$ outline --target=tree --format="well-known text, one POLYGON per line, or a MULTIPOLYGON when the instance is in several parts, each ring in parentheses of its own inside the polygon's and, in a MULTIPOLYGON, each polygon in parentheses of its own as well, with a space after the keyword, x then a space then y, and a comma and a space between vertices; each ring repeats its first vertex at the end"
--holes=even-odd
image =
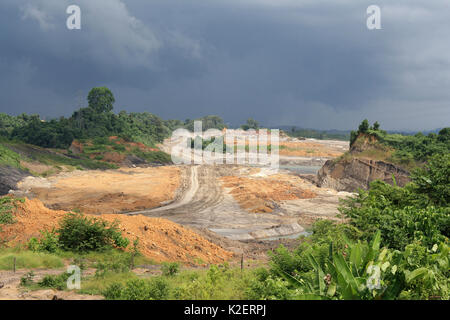
POLYGON ((373 130, 377 131, 380 129, 380 125, 377 120, 373 125, 373 130))
POLYGON ((367 132, 369 129, 369 123, 367 119, 364 119, 359 126, 358 131, 358 132, 363 133, 367 133, 367 132))
POLYGON ((350 145, 351 147, 356 140, 358 135, 358 132, 357 132, 353 130, 352 130, 350 134, 350 145))
POLYGON ((440 130, 438 135, 438 139, 440 142, 449 143, 450 141, 450 127, 448 127, 440 130))
POLYGON ((255 130, 259 129, 259 123, 255 120, 251 118, 247 119, 247 120, 246 124, 245 124, 240 127, 244 130, 255 129, 255 130))
POLYGON ((98 113, 111 112, 113 109, 113 105, 115 101, 114 97, 112 93, 108 88, 104 87, 98 87, 91 89, 88 95, 88 101, 89 107, 96 111, 98 113))

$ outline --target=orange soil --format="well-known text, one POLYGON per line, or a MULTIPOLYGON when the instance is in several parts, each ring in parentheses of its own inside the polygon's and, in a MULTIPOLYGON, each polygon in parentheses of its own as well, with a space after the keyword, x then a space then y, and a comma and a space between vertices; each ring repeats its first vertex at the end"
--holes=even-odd
POLYGON ((343 151, 334 149, 325 145, 308 141, 300 141, 298 142, 280 142, 279 154, 284 156, 317 157, 338 157, 343 154, 343 151))
POLYGON ((223 183, 222 186, 226 188, 231 188, 230 193, 240 205, 243 208, 250 212, 257 213, 265 213, 272 212, 278 202, 285 200, 289 200, 313 198, 317 196, 315 193, 299 187, 287 179, 284 181, 281 179, 283 175, 275 175, 268 178, 250 178, 244 177, 228 176, 221 178, 223 183))
MULTIPOLYGON (((233 254, 208 241, 196 233, 177 224, 162 218, 151 218, 140 215, 136 216, 127 216, 117 214, 94 216, 109 221, 118 220, 123 236, 130 239, 130 243, 138 237, 140 245, 140 250, 145 256, 158 262, 167 261, 175 261, 193 264, 200 263, 221 263, 231 258, 233 254)), ((19 203, 15 215, 16 223, 4 226, 0 232, 0 238, 11 245, 25 243, 32 237, 40 237, 39 230, 50 230, 57 227, 59 220, 68 212, 51 210, 45 207, 42 202, 36 199, 32 200, 26 199, 25 203, 19 203)))
POLYGON ((166 167, 134 168, 123 168, 119 170, 76 172, 49 178, 52 184, 50 188, 35 186, 30 189, 45 205, 53 209, 70 210, 78 209, 84 213, 115 213, 152 208, 158 206, 163 202, 173 199, 176 191, 180 184, 180 168, 168 166, 166 167))

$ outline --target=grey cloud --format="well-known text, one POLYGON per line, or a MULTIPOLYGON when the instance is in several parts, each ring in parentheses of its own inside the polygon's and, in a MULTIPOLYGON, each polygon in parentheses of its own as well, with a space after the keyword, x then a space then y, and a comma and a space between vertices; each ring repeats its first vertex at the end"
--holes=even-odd
POLYGON ((242 123, 247 117, 253 117, 268 125, 294 125, 307 127, 348 129, 355 127, 362 118, 379 120, 385 128, 428 129, 449 125, 450 42, 444 41, 450 32, 447 0, 427 2, 417 0, 377 1, 382 9, 382 30, 370 31, 366 28, 366 9, 373 1, 355 0, 219 0, 215 1, 183 0, 126 1, 114 0, 35 0, 4 0, 0 5, 0 39, 2 46, 0 57, 0 112, 18 113, 32 109, 46 116, 68 115, 75 109, 78 91, 86 95, 91 86, 108 85, 117 97, 116 110, 149 111, 167 118, 192 118, 208 114, 217 114, 234 124, 242 123), (78 4, 82 9, 82 31, 70 31, 65 28, 65 10, 68 4, 78 4))

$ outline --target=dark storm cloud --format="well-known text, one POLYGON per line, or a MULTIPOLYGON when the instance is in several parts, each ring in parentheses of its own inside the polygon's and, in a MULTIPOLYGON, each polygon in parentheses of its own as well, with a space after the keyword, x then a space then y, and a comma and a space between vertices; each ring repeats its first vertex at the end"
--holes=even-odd
POLYGON ((116 110, 149 111, 166 118, 192 118, 208 114, 218 114, 234 125, 251 116, 268 125, 292 125, 323 128, 352 128, 363 118, 378 119, 386 128, 409 129, 426 129, 448 125, 450 114, 449 98, 450 70, 449 42, 445 40, 450 32, 450 22, 446 19, 449 6, 448 1, 440 0, 429 3, 421 1, 377 1, 382 10, 382 30, 370 31, 366 28, 366 9, 372 2, 357 0, 330 1, 318 0, 222 0, 218 1, 182 0, 125 1, 117 0, 33 0, 3 0, 0 6, 0 112, 16 113, 27 112, 50 116, 69 115, 78 106, 80 93, 84 98, 91 87, 105 85, 111 88, 116 97, 116 110), (70 31, 65 28, 66 9, 69 4, 79 4, 82 10, 82 30, 70 31))

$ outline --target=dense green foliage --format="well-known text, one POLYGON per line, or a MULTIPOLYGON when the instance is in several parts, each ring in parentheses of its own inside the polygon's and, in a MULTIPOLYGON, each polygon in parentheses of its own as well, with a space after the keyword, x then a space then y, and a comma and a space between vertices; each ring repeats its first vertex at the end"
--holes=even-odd
POLYGON ((31 251, 38 252, 42 252, 55 253, 61 251, 65 251, 77 253, 84 253, 94 251, 103 251, 115 248, 126 248, 129 243, 129 239, 123 238, 116 222, 110 223, 102 219, 91 218, 79 213, 68 213, 60 222, 59 228, 51 231, 43 230, 39 238, 31 238, 28 243, 28 247, 31 251))
POLYGON ((150 280, 136 279, 127 281, 126 285, 124 286, 118 283, 113 284, 104 292, 104 296, 108 299, 113 300, 163 300, 169 298, 169 285, 166 279, 162 277, 155 277, 150 280))
POLYGON ((173 299, 180 300, 230 300, 250 298, 246 291, 253 276, 251 271, 243 271, 239 269, 231 268, 226 264, 217 266, 213 264, 208 270, 195 270, 183 271, 174 275, 166 275, 144 279, 139 279, 129 274, 123 274, 124 277, 111 275, 105 281, 111 281, 101 293, 108 299, 117 300, 173 299))
POLYGON ((31 144, 48 148, 67 148, 74 139, 83 139, 119 135, 136 142, 141 142, 152 146, 170 134, 170 128, 158 117, 149 113, 127 113, 123 110, 117 115, 112 112, 115 100, 111 91, 104 87, 91 89, 88 96, 88 107, 82 108, 74 112, 70 118, 61 118, 48 121, 41 121, 38 115, 29 116, 24 114, 15 117, 0 113, 0 135, 12 139, 16 139, 31 144))
POLYGON ((115 99, 112 93, 107 87, 102 87, 92 88, 88 95, 88 101, 89 107, 97 112, 97 113, 110 112, 113 110, 113 106, 115 99))
POLYGON ((392 156, 392 161, 407 164, 414 161, 417 162, 424 162, 432 156, 436 154, 450 154, 450 128, 441 129, 438 134, 432 133, 425 135, 420 132, 414 135, 390 134, 385 131, 380 129, 380 124, 376 121, 371 128, 366 118, 359 126, 358 131, 351 131, 350 144, 352 146, 360 135, 368 135, 376 138, 378 142, 394 149, 395 150, 392 156))
POLYGON ((450 268, 448 239, 450 231, 450 214, 448 192, 448 171, 450 167, 449 154, 443 157, 435 155, 425 167, 416 171, 413 176, 413 182, 403 188, 376 181, 372 183, 368 191, 360 190, 356 196, 343 202, 340 211, 349 223, 338 224, 328 221, 319 221, 314 224, 312 237, 304 240, 297 249, 292 252, 283 247, 278 248, 272 255, 270 269, 258 271, 249 288, 249 295, 255 299, 441 299, 446 300, 450 298, 450 268))
POLYGON ((68 273, 64 272, 58 275, 47 275, 42 278, 37 284, 39 288, 48 288, 60 290, 65 290, 67 287, 67 281, 70 276, 72 276, 68 273))
POLYGON ((17 128, 23 127, 25 125, 32 119, 39 119, 39 115, 31 115, 31 116, 24 114, 15 117, 15 116, 8 115, 4 113, 0 113, 0 136, 8 137, 11 132, 12 131, 17 128))
POLYGON ((120 230, 117 223, 109 223, 101 219, 91 218, 78 213, 68 213, 62 220, 59 227, 56 231, 59 237, 59 243, 62 249, 69 251, 80 252, 104 250, 113 247, 126 248, 129 243, 128 239, 122 237, 120 230))
POLYGON ((430 202, 439 206, 444 206, 450 204, 450 153, 446 153, 444 154, 437 154, 430 158, 428 163, 423 168, 419 168, 412 173, 412 178, 416 187, 416 194, 421 194, 427 196, 430 202))

